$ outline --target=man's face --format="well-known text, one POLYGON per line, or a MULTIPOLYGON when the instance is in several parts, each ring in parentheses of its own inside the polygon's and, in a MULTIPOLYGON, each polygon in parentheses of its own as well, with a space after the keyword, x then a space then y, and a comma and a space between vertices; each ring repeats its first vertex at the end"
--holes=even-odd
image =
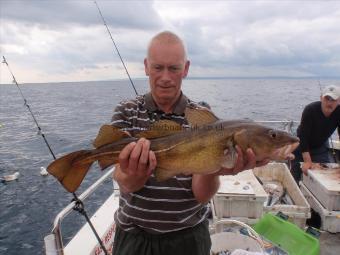
POLYGON ((338 100, 334 100, 332 97, 328 96, 321 96, 321 107, 324 114, 328 117, 336 108, 339 104, 340 103, 340 99, 338 97, 338 100))
POLYGON ((146 75, 149 76, 150 89, 153 96, 157 103, 162 104, 172 104, 174 100, 176 100, 180 94, 182 79, 186 77, 189 69, 190 62, 185 60, 185 55, 183 47, 180 43, 173 44, 169 44, 158 42, 153 42, 149 50, 148 58, 144 59, 145 71, 146 75))

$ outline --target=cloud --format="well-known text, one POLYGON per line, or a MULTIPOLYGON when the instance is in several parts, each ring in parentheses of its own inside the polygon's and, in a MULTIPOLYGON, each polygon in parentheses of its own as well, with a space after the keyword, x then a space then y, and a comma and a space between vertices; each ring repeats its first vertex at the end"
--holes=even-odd
MULTIPOLYGON (((132 77, 144 77, 143 64, 147 43, 156 32, 163 30, 171 30, 179 34, 187 44, 188 54, 192 64, 189 76, 281 76, 285 74, 293 76, 340 76, 340 2, 334 1, 181 1, 97 1, 118 48, 132 77)), ((37 1, 33 0, 19 1, 0 0, 0 52, 7 57, 10 64, 16 67, 15 73, 26 82, 67 81, 86 79, 96 80, 126 78, 122 65, 94 3, 90 1, 37 1)), ((10 79, 1 65, 0 83, 5 83, 10 79)))
MULTIPOLYGON (((34 24, 50 29, 64 29, 71 25, 77 25, 85 27, 95 25, 102 25, 102 21, 96 7, 93 1, 70 1, 60 0, 62 1, 50 0, 41 1, 33 0, 1 0, 1 18, 10 22, 34 24)), ((142 1, 144 2, 133 1, 131 5, 130 1, 96 1, 106 19, 107 24, 120 28, 141 28, 146 30, 158 27, 159 19, 152 6, 152 1, 142 1)))
MULTIPOLYGON (((97 9, 93 1, 1 1, 0 51, 7 57, 8 61, 20 62, 18 72, 20 76, 25 76, 24 80, 28 82, 39 81, 45 81, 44 77, 53 79, 58 77, 70 80, 79 80, 79 77, 88 77, 80 74, 85 69, 90 68, 94 73, 101 74, 100 67, 106 65, 117 66, 120 61, 97 9), (37 76, 32 73, 42 73, 46 73, 37 80, 37 76), (20 71, 26 67, 30 72, 20 71), (32 72, 33 65, 38 71, 32 72), (100 68, 97 72, 94 67, 100 68)), ((115 41, 127 61, 138 61, 142 63, 144 56, 140 56, 139 49, 145 51, 146 40, 159 28, 160 18, 153 8, 151 2, 127 2, 119 1, 115 2, 103 1, 97 1, 115 41), (140 40, 131 41, 132 35, 139 36, 140 40)), ((10 77, 4 78, 5 70, 3 70, 0 83, 7 83, 10 77)), ((108 75, 100 76, 96 79, 107 79, 108 75)), ((117 78, 124 78, 125 72, 117 78)), ((107 73, 117 73, 107 69, 107 73)))
MULTIPOLYGON (((340 3, 330 2, 323 3, 319 2, 308 2, 288 1, 280 3, 264 1, 266 2, 218 2, 212 8, 206 5, 197 8, 202 12, 192 12, 200 14, 177 23, 188 36, 188 43, 192 58, 201 68, 215 66, 219 69, 222 65, 227 69, 244 68, 253 70, 252 74, 258 72, 258 77, 267 72, 261 72, 260 69, 275 70, 285 70, 301 68, 300 72, 294 70, 295 74, 301 73, 311 76, 334 75, 338 70, 338 64, 331 65, 327 62, 340 63, 339 55, 340 47, 340 28, 338 24, 340 20, 340 3), (308 71, 306 67, 314 65, 328 66, 321 72, 314 68, 308 71), (208 17, 212 17, 210 23, 208 17)), ((166 13, 171 13, 171 7, 167 6, 166 13)), ((272 75, 281 75, 282 72, 275 71, 272 75)))

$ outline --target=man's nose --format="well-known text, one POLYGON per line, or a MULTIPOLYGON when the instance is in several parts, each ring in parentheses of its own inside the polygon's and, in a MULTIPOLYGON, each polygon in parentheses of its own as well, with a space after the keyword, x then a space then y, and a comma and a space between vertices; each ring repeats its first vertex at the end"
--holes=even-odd
POLYGON ((164 68, 161 74, 161 80, 166 81, 167 81, 171 80, 170 75, 170 73, 168 69, 164 68))

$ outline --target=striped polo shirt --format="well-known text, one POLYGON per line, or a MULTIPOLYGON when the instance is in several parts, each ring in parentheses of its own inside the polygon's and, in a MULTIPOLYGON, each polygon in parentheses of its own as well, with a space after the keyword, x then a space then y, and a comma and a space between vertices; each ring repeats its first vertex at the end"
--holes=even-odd
MULTIPOLYGON (((196 200, 192 191, 192 175, 178 175, 162 182, 157 182, 152 174, 143 188, 138 191, 131 193, 120 193, 119 209, 115 212, 115 221, 123 230, 133 232, 137 230, 143 230, 149 233, 156 234, 160 234, 180 230, 197 225, 207 218, 209 210, 206 204, 201 204, 196 200)), ((150 93, 139 96, 132 100, 124 101, 118 104, 112 118, 112 125, 132 133, 147 129, 153 123, 158 120, 167 119, 175 121, 185 128, 191 127, 184 114, 187 107, 196 109, 202 107, 182 94, 176 104, 172 114, 166 113, 157 108, 150 93)))

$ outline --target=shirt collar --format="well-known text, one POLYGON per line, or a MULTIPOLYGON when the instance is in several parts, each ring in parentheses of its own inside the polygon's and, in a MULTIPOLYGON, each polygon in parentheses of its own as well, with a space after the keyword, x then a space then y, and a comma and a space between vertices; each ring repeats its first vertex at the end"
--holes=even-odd
MULTIPOLYGON (((188 101, 187 97, 181 92, 181 94, 176 103, 175 104, 174 108, 173 113, 177 115, 183 115, 185 111, 187 105, 187 101, 188 101)), ((153 99, 151 92, 150 92, 144 95, 145 102, 145 108, 153 112, 157 111, 161 111, 160 110, 153 99)))

